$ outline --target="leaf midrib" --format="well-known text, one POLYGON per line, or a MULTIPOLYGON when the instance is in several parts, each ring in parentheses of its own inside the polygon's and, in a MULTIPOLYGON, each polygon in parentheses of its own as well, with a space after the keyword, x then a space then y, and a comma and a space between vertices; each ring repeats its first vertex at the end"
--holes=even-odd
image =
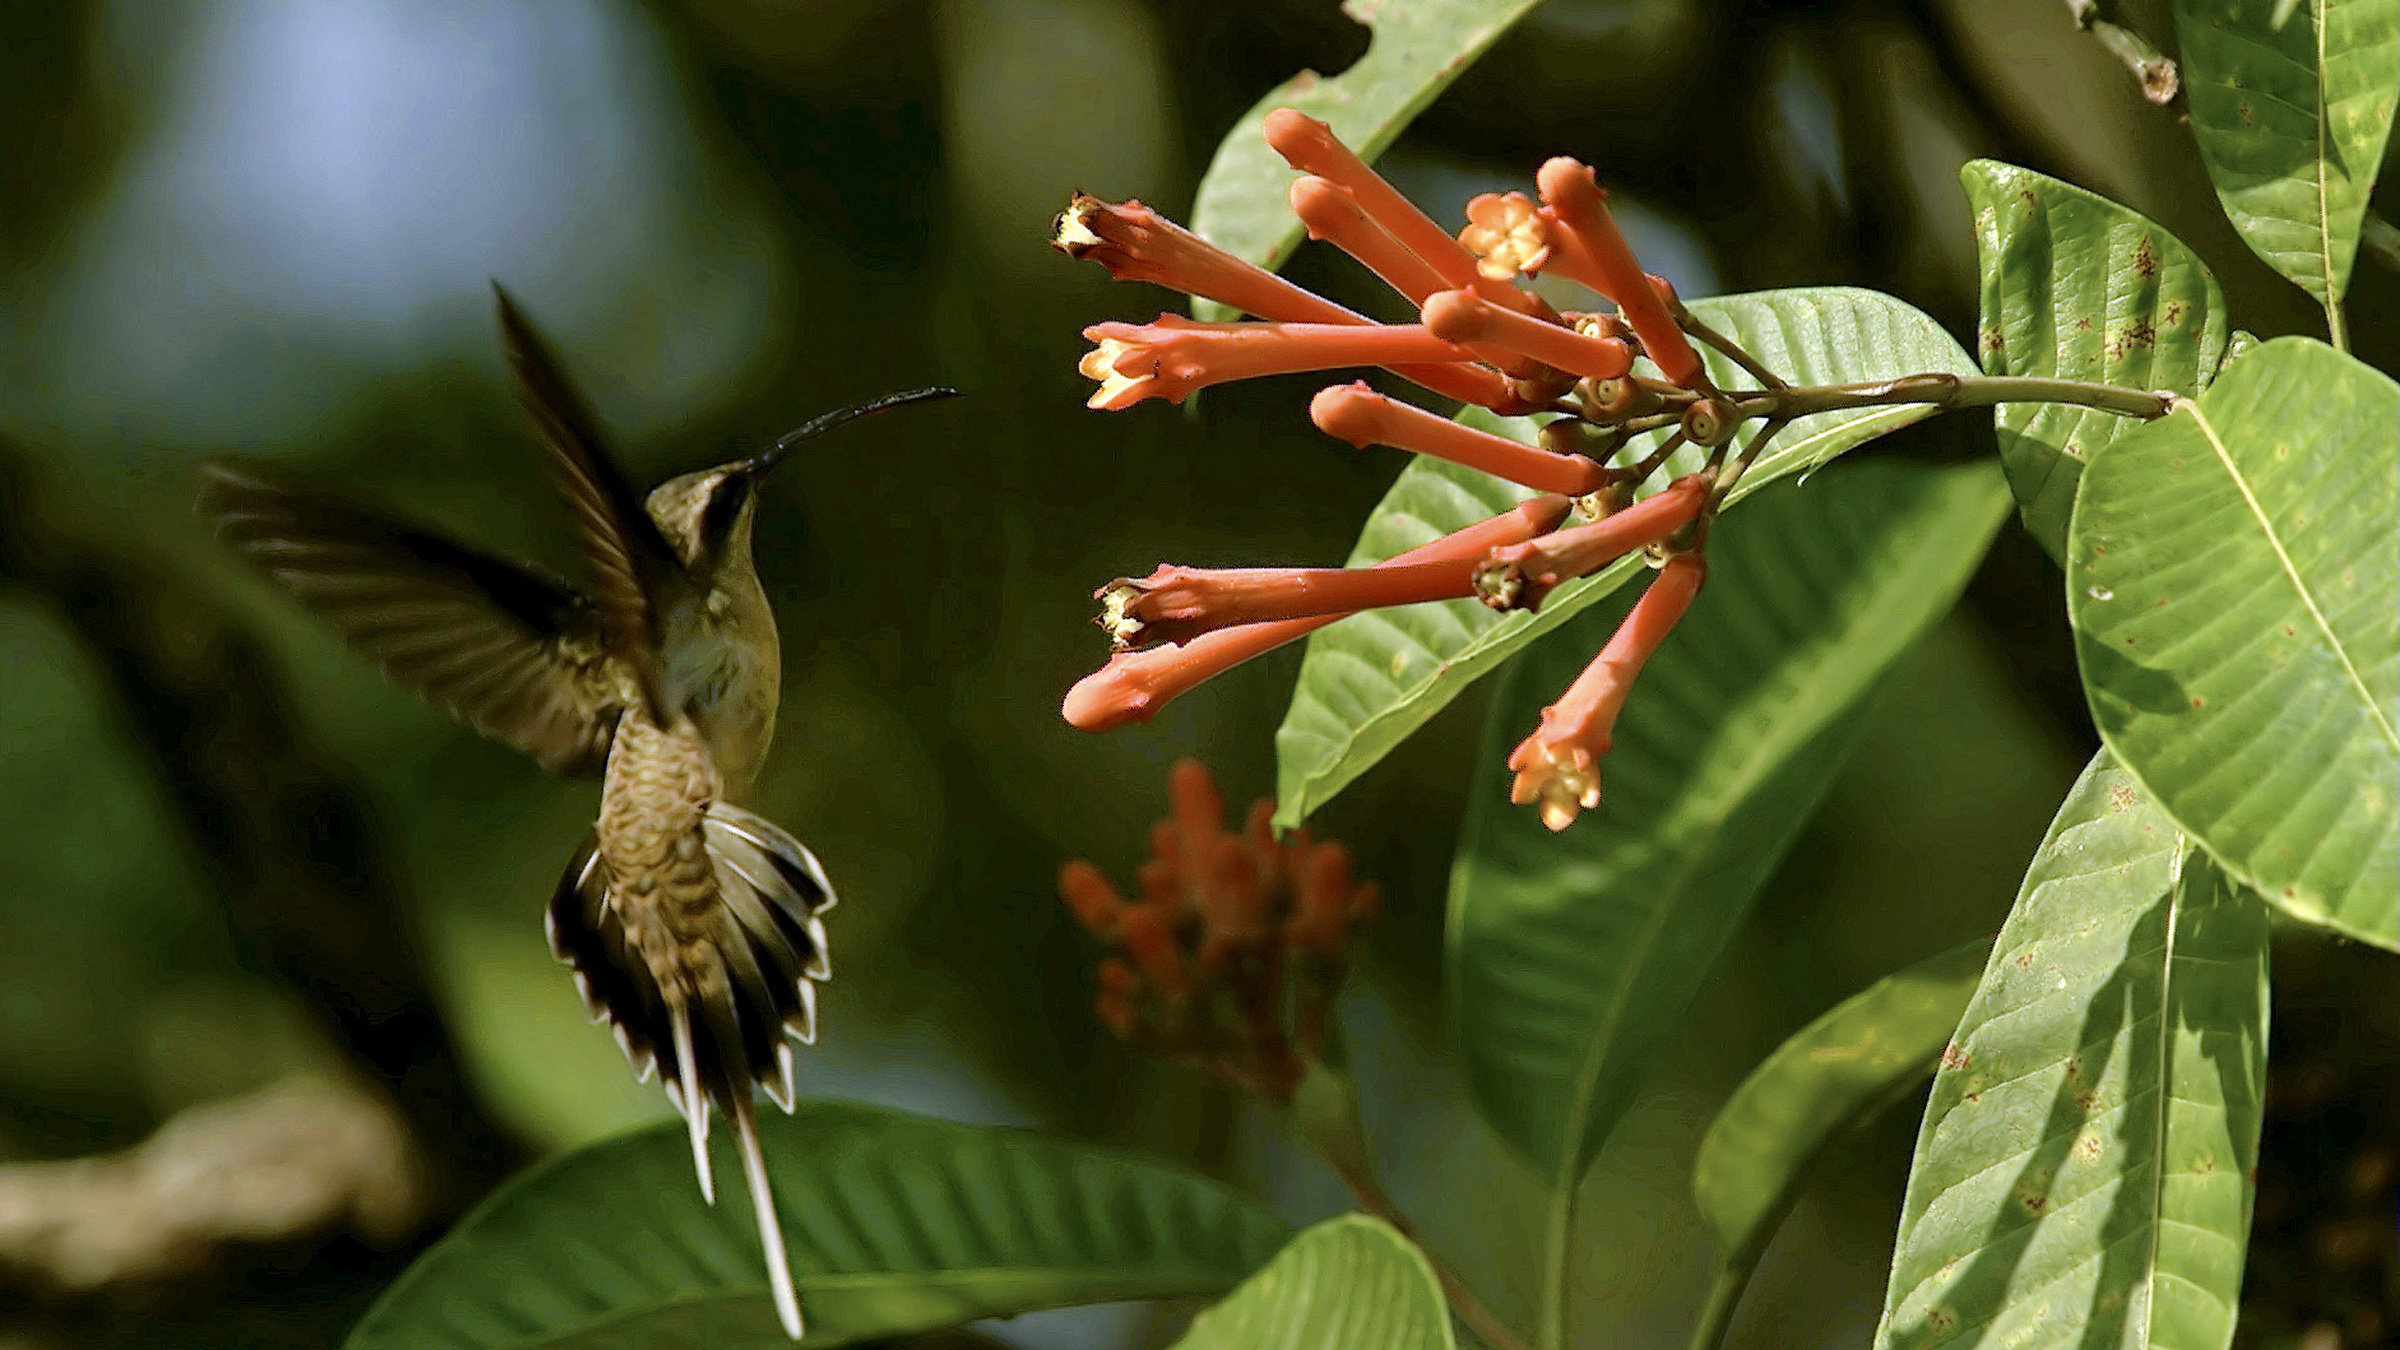
POLYGON ((2284 574, 2336 656, 2367 711, 2387 742, 2400 751, 2400 735, 2374 696, 2349 651, 2336 634, 2313 593, 2292 560, 2272 522, 2210 420, 2196 401, 2178 398, 2175 410, 2189 413, 2252 514, 2284 574))
MULTIPOLYGON (((1090 1267, 1048 1266, 987 1266, 915 1271, 854 1272, 803 1279, 798 1283, 804 1309, 809 1296, 898 1285, 913 1288, 943 1288, 989 1280, 1016 1286, 1036 1285, 1090 1267)), ((634 1307, 619 1307, 580 1321, 547 1330, 533 1338, 492 1343, 507 1350, 538 1350, 575 1344, 577 1338, 677 1311, 722 1303, 768 1302, 770 1290, 763 1279, 756 1283, 728 1284, 685 1291, 634 1307)), ((1099 1303, 1210 1292, 1228 1288, 1239 1279, 1220 1269, 1195 1267, 1160 1270, 1155 1279, 1126 1277, 1093 1281, 1097 1296, 1076 1295, 1078 1302, 1099 1303)))

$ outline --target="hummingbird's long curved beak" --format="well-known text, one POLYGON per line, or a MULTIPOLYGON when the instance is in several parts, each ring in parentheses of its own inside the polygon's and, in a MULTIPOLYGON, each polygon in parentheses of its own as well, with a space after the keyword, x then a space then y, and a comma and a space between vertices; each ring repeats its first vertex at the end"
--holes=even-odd
POLYGON ((778 438, 770 447, 756 455, 737 462, 734 467, 754 480, 761 478, 781 463, 790 450, 804 442, 866 416, 899 406, 960 396, 955 388, 937 386, 894 394, 829 412, 778 438))

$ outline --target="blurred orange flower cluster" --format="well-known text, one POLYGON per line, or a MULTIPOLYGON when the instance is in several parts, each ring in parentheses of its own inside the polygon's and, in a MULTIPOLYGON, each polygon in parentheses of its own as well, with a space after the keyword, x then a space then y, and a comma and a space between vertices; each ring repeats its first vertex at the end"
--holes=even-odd
POLYGON ((1348 850, 1296 830, 1278 843, 1268 825, 1274 805, 1264 798, 1253 805, 1239 834, 1224 829, 1224 801, 1208 770, 1195 760, 1183 760, 1169 773, 1170 816, 1152 827, 1152 856, 1137 873, 1136 897, 1129 901, 1096 867, 1079 859, 1064 866, 1059 883, 1064 902, 1088 931, 1116 950, 1099 965, 1098 1018, 1127 1042, 1199 1063, 1236 1085, 1278 1103, 1288 1101, 1309 1064, 1322 1055, 1328 1010, 1345 970, 1353 928, 1380 907, 1379 887, 1354 880, 1348 850))

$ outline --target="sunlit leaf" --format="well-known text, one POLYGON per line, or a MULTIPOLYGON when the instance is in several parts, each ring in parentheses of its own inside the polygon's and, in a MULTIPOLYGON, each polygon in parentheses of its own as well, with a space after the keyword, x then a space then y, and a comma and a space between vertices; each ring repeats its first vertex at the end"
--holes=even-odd
MULTIPOLYGON (((1989 374, 2061 378, 2194 394, 2214 372, 2226 346, 2227 323, 2222 295, 2210 270, 2180 241, 2150 220, 2082 189, 2016 166, 1978 159, 1960 171, 1975 216, 1982 274, 1978 353, 1989 374)), ((2054 557, 2061 556, 2078 477, 2092 454, 2139 421, 2096 409, 2053 403, 2014 403, 1994 409, 2000 449, 2028 529, 2054 557)))
POLYGON ((1265 144, 1261 128, 1268 112, 1290 106, 1323 121, 1362 158, 1373 161, 1407 125, 1539 0, 1344 0, 1343 13, 1372 29, 1368 51, 1347 70, 1330 78, 1305 70, 1263 97, 1226 133, 1199 187, 1193 209, 1193 228, 1206 238, 1237 255, 1273 270, 1297 245, 1303 230, 1288 206, 1293 170, 1265 144))
MULTIPOLYGON (((841 1345, 1062 1305, 1221 1292, 1269 1259, 1290 1234, 1280 1222, 1222 1185, 1157 1160, 1025 1131, 966 1126, 849 1104, 809 1101, 790 1119, 771 1113, 759 1123, 814 1347, 841 1345)), ((346 1343, 348 1350, 485 1350, 507 1347, 733 1350, 789 1346, 769 1301, 757 1234, 739 1194, 711 1208, 698 1193, 683 1125, 679 1121, 556 1157, 504 1188, 425 1254, 371 1310, 346 1343)), ((741 1175, 723 1156, 719 1181, 741 1175)))
POLYGON ((1693 1169, 1694 1198, 1726 1265, 1744 1266, 1764 1244, 1803 1182, 1807 1167, 1825 1143, 1841 1130, 1872 1116, 1924 1083, 1969 1003, 1991 945, 1977 939, 1885 977, 1819 1017, 1784 1041, 1744 1079, 1717 1114, 1702 1142, 1693 1169))
POLYGON ((2314 0, 2289 6, 2244 0, 2176 0, 2174 8, 2190 122, 2204 162, 2229 217, 2255 253, 2335 312, 2349 280, 2364 215, 2400 95, 2400 4, 2392 0, 2314 0))
MULTIPOLYGON (((1528 643, 1623 584, 1641 568, 1630 560, 1558 589, 1536 614, 1497 615, 1469 600, 1374 611, 1345 620, 1312 635, 1291 704, 1277 735, 1279 824, 1297 824, 1400 743, 1465 688, 1528 643)), ((1968 357, 1932 319, 1892 297, 1869 291, 1825 287, 1693 300, 1691 310, 1797 384, 1839 383, 1930 370, 1974 373, 1968 357)), ((1479 474, 1421 460, 1408 466, 1363 527, 1351 565, 1375 562, 1491 515, 1524 494, 1479 474)), ((1806 471, 1866 441, 1928 415, 1924 406, 1895 406, 1822 414, 1799 420, 1780 436, 1737 487, 1729 506, 1781 477, 1806 471)), ((1712 354, 1709 373, 1725 388, 1752 387, 1751 379, 1712 354)), ((1705 454, 1686 446, 1659 478, 1697 468, 1705 454)), ((1530 421, 1491 424, 1530 441, 1530 421)), ((1646 453, 1657 440, 1643 437, 1628 454, 1646 453)))
POLYGON ((2162 809, 2231 873, 2295 916, 2391 948, 2400 944, 2400 555, 2393 538, 2400 507, 2400 457, 2393 452, 2400 390, 2389 378, 2312 339, 2277 339, 2233 364, 2198 400, 2116 442, 2087 469, 2070 536, 2069 599, 2086 687, 2101 736, 2162 809))
POLYGON ((1885 672, 1950 607, 2009 508, 1996 466, 1869 461, 1774 489, 1712 532, 1708 585, 1636 685, 1603 764, 1604 803, 1559 834, 1549 833, 1530 809, 1508 804, 1505 756, 1609 636, 1623 606, 1590 608, 1517 661, 1497 693, 1452 875, 1448 940, 1454 1035, 1470 1094, 1487 1123, 1556 1190, 1575 1184, 1740 923, 1751 899, 1839 769, 1885 672))
POLYGON ((2266 1051, 2268 910, 2197 853, 2103 751, 2071 790, 2033 864, 1954 1041, 1944 1053, 1920 1131, 1878 1347, 2151 1347, 2222 1350, 2232 1336, 2250 1218, 2266 1051))
POLYGON ((1452 1350, 1454 1342, 1447 1305, 1426 1257, 1384 1221, 1359 1214, 1324 1221, 1307 1229, 1221 1303, 1198 1316, 1174 1350, 1452 1350))

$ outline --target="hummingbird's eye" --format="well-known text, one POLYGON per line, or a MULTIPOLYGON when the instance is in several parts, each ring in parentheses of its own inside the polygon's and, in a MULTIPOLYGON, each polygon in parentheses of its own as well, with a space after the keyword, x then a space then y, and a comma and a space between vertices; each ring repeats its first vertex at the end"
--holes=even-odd
POLYGON ((740 475, 728 475, 713 484, 711 494, 702 514, 700 539, 712 542, 722 540, 730 534, 738 520, 741 509, 751 494, 751 484, 747 477, 740 475))

